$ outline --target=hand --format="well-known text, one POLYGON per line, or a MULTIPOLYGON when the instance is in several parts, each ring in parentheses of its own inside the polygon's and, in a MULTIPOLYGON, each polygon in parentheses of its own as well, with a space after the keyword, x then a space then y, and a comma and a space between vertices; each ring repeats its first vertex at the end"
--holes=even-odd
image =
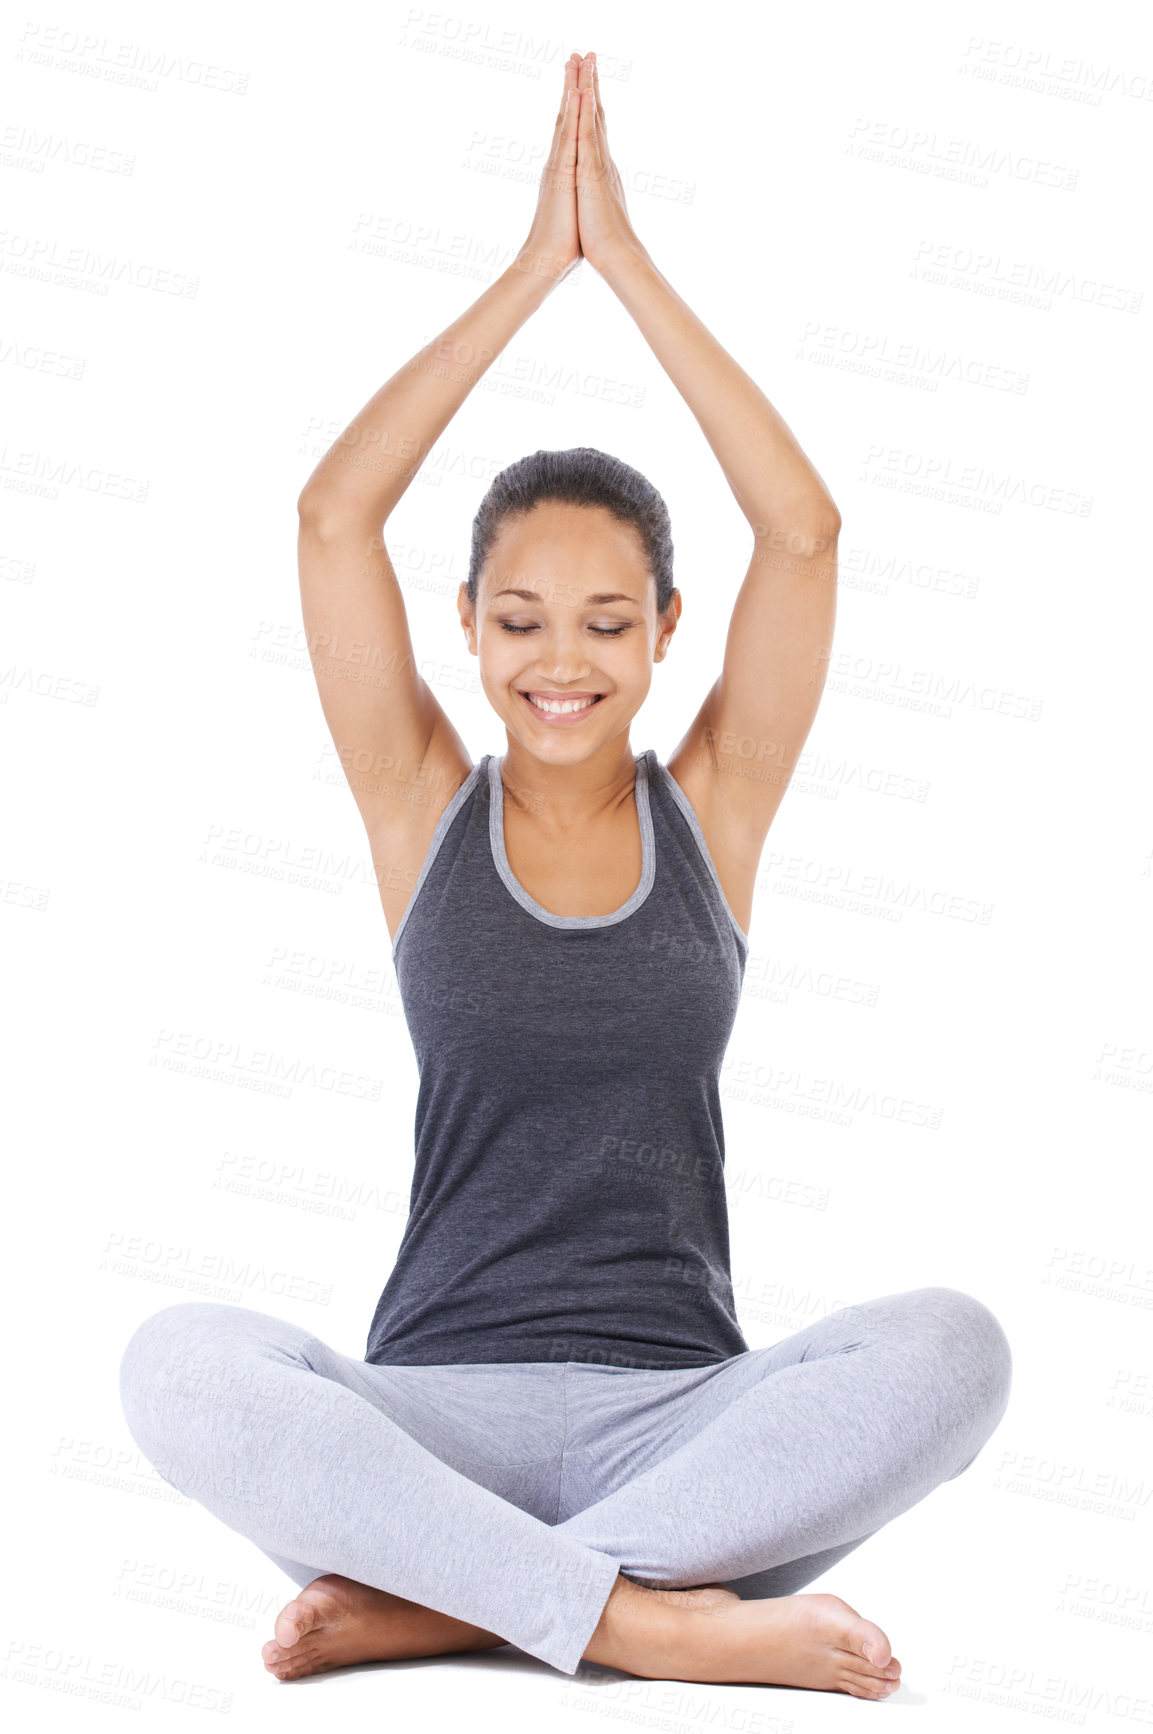
POLYGON ((580 56, 573 52, 565 66, 563 87, 550 152, 542 171, 536 211, 528 238, 520 251, 519 262, 528 271, 560 280, 577 264, 582 256, 578 229, 576 188, 577 134, 580 99, 578 80, 580 56))
POLYGON ((610 152, 603 106, 600 97, 595 53, 584 55, 579 71, 580 105, 576 183, 580 252, 600 271, 620 251, 641 248, 628 216, 622 181, 610 152))

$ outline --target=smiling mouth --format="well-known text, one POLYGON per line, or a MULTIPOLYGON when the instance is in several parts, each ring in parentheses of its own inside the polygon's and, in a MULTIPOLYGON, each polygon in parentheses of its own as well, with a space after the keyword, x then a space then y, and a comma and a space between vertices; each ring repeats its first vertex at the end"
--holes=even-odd
POLYGON ((588 695, 561 700, 548 698, 523 690, 520 695, 535 709, 546 715, 575 715, 590 709, 603 698, 604 694, 588 695))

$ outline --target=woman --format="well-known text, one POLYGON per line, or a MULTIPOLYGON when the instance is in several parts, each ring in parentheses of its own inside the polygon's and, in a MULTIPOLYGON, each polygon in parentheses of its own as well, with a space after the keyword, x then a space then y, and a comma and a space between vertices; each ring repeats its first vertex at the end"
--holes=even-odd
POLYGON ((834 621, 836 506, 779 415, 660 275, 632 228, 608 145, 593 55, 572 56, 531 233, 516 260, 461 318, 388 381, 319 464, 300 498, 301 595, 321 700, 371 841, 406 1016, 420 1067, 414 1186, 406 1231, 360 1361, 276 1317, 218 1303, 177 1303, 144 1320, 125 1351, 121 1391, 131 1433, 162 1474, 272 1556, 302 1589, 278 1616, 264 1665, 282 1681, 354 1662, 515 1645, 571 1675, 583 1658, 649 1678, 773 1683, 882 1699, 901 1679, 886 1633, 832 1593, 794 1593, 974 1459, 1005 1411, 1012 1363, 1002 1327, 980 1300, 948 1287, 925 1288, 842 1309, 770 1347, 751 1351, 734 1316, 718 1076, 739 1000, 759 853, 818 705, 834 621), (425 455, 496 354, 582 256, 607 279, 695 414, 755 535, 753 556, 734 608, 721 675, 669 762, 631 751, 629 729, 681 617, 665 504, 636 470, 593 449, 537 453, 498 475, 478 514, 459 618, 508 748, 476 764, 415 666, 401 593, 379 533, 425 455))

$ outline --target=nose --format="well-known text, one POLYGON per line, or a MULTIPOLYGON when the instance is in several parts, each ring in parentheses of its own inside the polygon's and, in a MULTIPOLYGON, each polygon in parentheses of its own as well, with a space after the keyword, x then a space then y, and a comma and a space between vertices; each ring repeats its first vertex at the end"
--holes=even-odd
POLYGON ((588 674, 592 666, 586 642, 582 641, 578 629, 567 630, 551 627, 545 629, 537 638, 537 662, 541 685, 551 684, 558 688, 575 684, 588 674))

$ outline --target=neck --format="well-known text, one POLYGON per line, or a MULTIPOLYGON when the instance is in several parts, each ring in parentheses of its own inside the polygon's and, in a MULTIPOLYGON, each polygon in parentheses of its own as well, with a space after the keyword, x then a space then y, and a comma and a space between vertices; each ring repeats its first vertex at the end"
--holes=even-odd
POLYGON ((499 769, 506 796, 516 807, 543 827, 567 833, 589 825, 620 808, 632 798, 637 775, 637 763, 626 732, 581 761, 551 763, 535 755, 510 736, 499 769))

